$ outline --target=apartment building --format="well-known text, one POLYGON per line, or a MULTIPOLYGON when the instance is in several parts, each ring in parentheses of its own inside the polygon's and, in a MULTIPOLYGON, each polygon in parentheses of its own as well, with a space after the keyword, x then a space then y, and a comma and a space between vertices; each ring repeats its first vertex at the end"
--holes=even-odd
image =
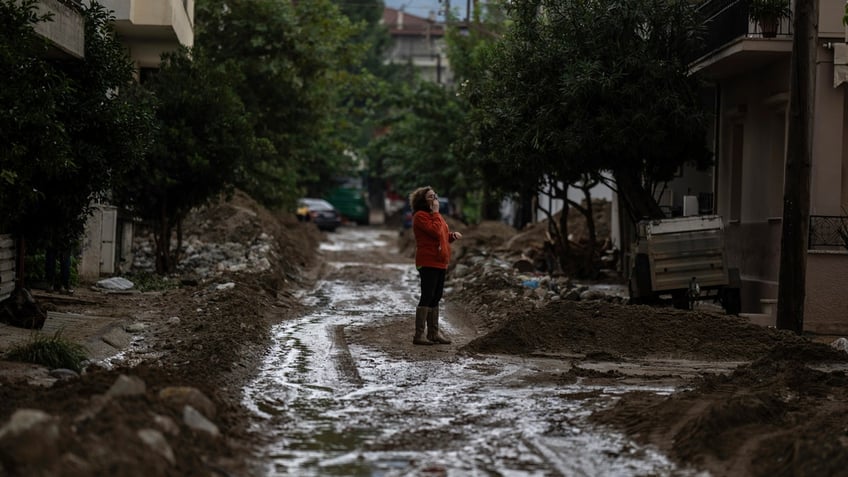
POLYGON ((386 62, 390 64, 410 64, 424 80, 447 85, 453 84, 453 77, 447 56, 444 38, 446 31, 445 25, 436 22, 434 17, 424 18, 409 14, 402 10, 386 7, 383 13, 382 24, 388 28, 393 43, 387 54, 386 62))
MULTIPOLYGON (((706 42, 700 56, 691 64, 692 72, 708 81, 711 86, 705 93, 715 112, 714 124, 708 140, 713 146, 716 162, 712 170, 700 176, 689 176, 677 182, 678 196, 688 193, 701 198, 701 212, 715 212, 723 217, 727 234, 728 261, 741 269, 743 312, 754 321, 766 325, 775 325, 782 228, 784 182, 789 111, 790 65, 792 53, 792 18, 782 18, 775 33, 765 32, 749 15, 750 0, 707 0, 698 5, 709 20, 706 42)), ((846 105, 846 30, 842 23, 844 0, 820 0, 819 6, 812 156, 809 238, 806 273, 804 331, 831 334, 848 334, 848 247, 838 231, 848 229, 848 144, 848 109, 846 105)))
POLYGON ((115 20, 113 27, 122 44, 126 46, 129 55, 135 64, 141 80, 147 74, 159 68, 161 54, 172 51, 181 46, 192 47, 194 42, 194 0, 100 0, 104 6, 114 12, 115 20))

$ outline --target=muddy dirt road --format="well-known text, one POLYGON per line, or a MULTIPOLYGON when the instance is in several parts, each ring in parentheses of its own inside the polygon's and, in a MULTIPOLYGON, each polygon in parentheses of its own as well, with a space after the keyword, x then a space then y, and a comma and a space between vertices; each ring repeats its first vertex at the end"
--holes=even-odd
POLYGON ((273 344, 255 381, 245 389, 244 402, 254 413, 253 431, 266 443, 258 460, 265 462, 265 475, 697 475, 697 470, 680 468, 650 447, 640 446, 618 433, 588 422, 586 417, 600 406, 606 406, 621 393, 639 390, 666 396, 675 390, 669 383, 608 385, 562 384, 551 378, 570 370, 569 360, 460 353, 456 351, 476 336, 474 328, 453 305, 446 306, 444 329, 455 343, 447 346, 411 346, 411 312, 417 299, 418 275, 409 259, 397 254, 394 231, 370 228, 342 228, 320 247, 326 259, 321 280, 301 298, 313 307, 304 317, 275 325, 273 344))

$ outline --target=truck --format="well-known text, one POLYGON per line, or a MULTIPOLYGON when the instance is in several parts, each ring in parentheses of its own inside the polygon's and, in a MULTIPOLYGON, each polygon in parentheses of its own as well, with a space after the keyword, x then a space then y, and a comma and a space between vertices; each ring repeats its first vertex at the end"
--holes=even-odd
POLYGON ((719 303, 727 314, 738 315, 741 310, 741 282, 739 269, 728 267, 725 245, 724 225, 721 217, 716 214, 674 218, 643 220, 637 223, 637 237, 631 249, 632 256, 628 279, 628 285, 631 303, 654 304, 669 300, 678 309, 693 309, 696 301, 703 300, 712 300, 719 303))

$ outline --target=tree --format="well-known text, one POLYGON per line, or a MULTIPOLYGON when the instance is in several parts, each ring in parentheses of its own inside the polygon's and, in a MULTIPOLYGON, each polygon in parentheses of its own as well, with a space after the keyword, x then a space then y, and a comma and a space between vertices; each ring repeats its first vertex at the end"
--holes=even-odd
POLYGON ((232 75, 216 68, 201 54, 182 49, 174 53, 164 55, 160 70, 143 86, 148 93, 138 92, 139 101, 148 102, 155 109, 156 129, 154 144, 141 162, 126 171, 115 198, 117 203, 124 206, 152 226, 156 247, 156 269, 158 273, 172 272, 179 259, 182 237, 181 223, 192 208, 199 206, 231 190, 245 157, 261 155, 264 143, 255 140, 242 104, 231 83, 232 75), (176 231, 177 244, 172 248, 171 239, 176 231))
POLYGON ((330 0, 311 0, 307 2, 291 2, 272 0, 206 0, 197 4, 196 46, 209 58, 210 63, 235 74, 235 89, 243 104, 255 136, 262 139, 266 146, 248 160, 236 184, 266 205, 275 206, 291 203, 307 185, 330 176, 334 170, 348 168, 351 160, 346 154, 347 143, 337 140, 336 130, 351 128, 339 99, 344 85, 356 79, 351 66, 360 60, 361 46, 349 41, 358 31, 330 0))
POLYGON ((0 231, 19 235, 26 218, 26 212, 43 194, 34 187, 34 181, 43 174, 67 163, 70 152, 62 122, 58 116, 62 98, 70 88, 69 81, 46 60, 47 43, 33 31, 35 23, 50 21, 49 15, 38 15, 35 0, 14 1, 6 0, 0 2, 0 24, 4 33, 0 38, 0 108, 0 191, 0 231))
POLYGON ((454 94, 440 85, 420 80, 413 87, 404 89, 403 97, 398 103, 398 108, 394 117, 384 123, 389 132, 376 140, 372 146, 371 155, 382 158, 385 178, 390 181, 397 190, 410 191, 420 186, 429 185, 435 187, 444 196, 462 196, 466 191, 465 173, 449 148, 457 139, 464 112, 454 94))
POLYGON ((36 15, 35 2, 3 1, 0 5, 3 21, 11 34, 4 36, 0 53, 3 72, 0 92, 4 106, 0 115, 2 142, 0 157, 0 174, 5 185, 0 190, 1 228, 36 246, 52 245, 64 248, 80 239, 93 202, 108 193, 116 173, 140 157, 147 145, 150 116, 143 107, 138 107, 124 92, 124 87, 132 81, 132 66, 123 48, 113 36, 110 25, 113 18, 101 5, 94 3, 87 7, 79 7, 84 19, 85 41, 84 60, 46 61, 44 45, 31 29, 36 21, 49 21, 49 17, 36 15))
MULTIPOLYGON (((468 81, 461 91, 472 106, 463 148, 491 187, 505 191, 537 190, 550 184, 568 184, 601 179, 603 173, 611 174, 620 197, 634 219, 663 216, 652 193, 655 186, 671 179, 677 169, 688 162, 705 168, 711 160, 704 144, 706 117, 699 99, 699 81, 687 73, 687 61, 696 46, 700 25, 689 2, 658 0, 615 0, 608 2, 588 2, 580 0, 518 0, 508 5, 512 25, 502 41, 486 52, 486 67, 476 81, 468 81)), ((558 231, 560 249, 567 253, 564 230, 558 231)), ((565 201, 565 186, 553 190, 565 201)))

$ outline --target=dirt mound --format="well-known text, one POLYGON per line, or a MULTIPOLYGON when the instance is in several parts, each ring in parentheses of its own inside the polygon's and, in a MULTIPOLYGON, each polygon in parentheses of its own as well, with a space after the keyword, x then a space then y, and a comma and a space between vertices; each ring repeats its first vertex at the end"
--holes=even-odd
POLYGON ((268 211, 240 191, 233 198, 193 211, 184 224, 184 234, 211 243, 233 242, 248 245, 261 240, 271 244, 264 253, 270 267, 217 274, 174 289, 142 293, 108 294, 81 286, 73 298, 52 302, 54 311, 115 317, 118 329, 135 328, 134 344, 125 350, 121 367, 110 368, 92 365, 79 377, 57 381, 50 387, 32 387, 19 375, 0 374, 0 423, 6 424, 15 411, 25 408, 47 412, 56 430, 45 434, 31 432, 15 437, 4 436, 5 451, 0 452, 0 475, 112 475, 135 476, 164 475, 249 475, 249 446, 240 392, 266 350, 270 323, 298 313, 301 307, 292 290, 307 284, 306 274, 315 259, 315 251, 321 236, 313 224, 299 224, 292 216, 268 211), (220 432, 219 436, 190 427, 183 408, 168 402, 158 394, 168 386, 194 388, 210 399, 218 412, 204 415, 220 432), (122 374, 144 381, 146 389, 138 394, 108 398, 103 397, 122 374), (53 435, 61 437, 45 444, 45 438, 53 435))
MULTIPOLYGON (((761 476, 784 475, 844 475, 848 464, 848 449, 845 445, 845 404, 848 400, 848 379, 844 373, 816 369, 802 362, 766 358, 738 369, 729 376, 719 375, 707 377, 692 390, 665 397, 649 393, 629 393, 613 408, 596 413, 592 418, 597 422, 623 429, 639 441, 656 445, 680 461, 708 468, 716 475, 742 475, 761 476)), ((769 356, 811 355, 831 361, 846 362, 846 355, 832 353, 823 345, 812 343, 794 344, 780 345, 769 356)))
POLYGON ((314 256, 314 247, 321 239, 321 233, 316 227, 300 224, 292 213, 270 211, 262 206, 244 192, 237 189, 231 198, 224 198, 213 204, 195 209, 184 222, 185 236, 195 235, 200 239, 206 242, 221 244, 229 242, 251 244, 264 233, 274 237, 277 247, 276 256, 282 263, 284 269, 291 272, 309 265, 314 256))
POLYGON ((764 356, 776 345, 786 343, 799 344, 804 342, 793 334, 753 325, 741 318, 715 313, 600 302, 554 301, 537 308, 517 311, 509 309, 506 321, 498 328, 468 344, 468 350, 476 352, 521 354, 534 352, 591 354, 598 353, 634 358, 662 358, 736 361, 757 359, 764 356))

